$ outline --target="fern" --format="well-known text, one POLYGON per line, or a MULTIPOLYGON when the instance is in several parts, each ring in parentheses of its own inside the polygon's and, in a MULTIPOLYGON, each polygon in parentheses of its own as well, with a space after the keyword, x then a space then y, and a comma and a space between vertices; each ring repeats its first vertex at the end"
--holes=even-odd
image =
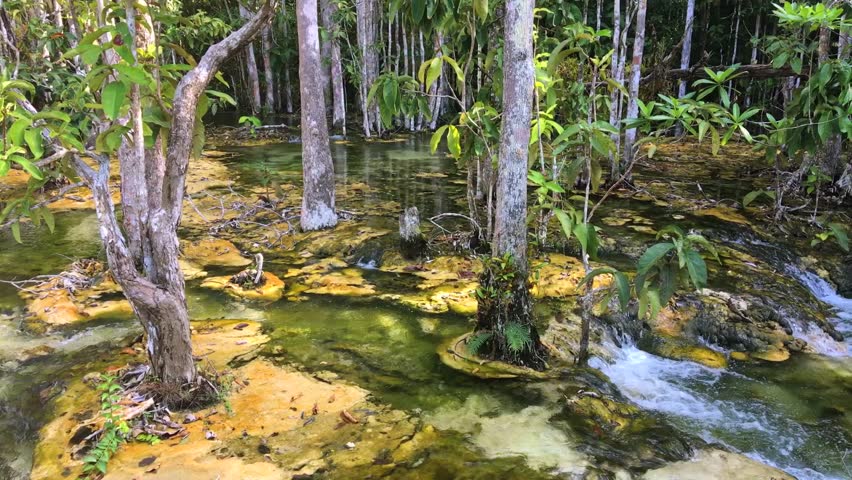
POLYGON ((532 339, 528 328, 516 322, 510 322, 506 324, 505 332, 506 341, 509 348, 513 353, 517 354, 530 347, 532 343, 532 339))
POLYGON ((469 353, 475 356, 482 347, 491 337, 493 333, 487 332, 481 332, 472 336, 468 341, 466 347, 469 353))

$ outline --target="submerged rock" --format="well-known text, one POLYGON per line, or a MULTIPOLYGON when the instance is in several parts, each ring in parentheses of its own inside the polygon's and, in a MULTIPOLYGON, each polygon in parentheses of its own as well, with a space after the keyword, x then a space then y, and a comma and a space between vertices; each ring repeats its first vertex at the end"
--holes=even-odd
POLYGON ((238 248, 232 242, 220 238, 211 237, 190 242, 182 242, 182 251, 185 259, 198 265, 204 266, 241 267, 251 264, 251 260, 242 256, 238 248))
POLYGON ((229 276, 223 276, 211 277, 204 280, 200 286, 224 292, 234 297, 260 301, 273 302, 281 299, 284 292, 285 283, 279 278, 273 274, 266 271, 262 273, 262 279, 259 285, 255 285, 250 282, 243 284, 237 284, 233 283, 233 277, 229 276))
POLYGON ((720 479, 735 480, 795 480, 795 477, 775 468, 761 463, 739 454, 720 450, 711 449, 699 451, 692 459, 670 464, 660 468, 646 472, 642 477, 643 480, 716 480, 720 479))
POLYGON ((499 379, 522 378, 543 379, 550 378, 558 373, 551 371, 540 372, 529 368, 513 365, 505 362, 490 360, 477 356, 469 351, 466 343, 471 334, 467 333, 461 336, 441 343, 437 350, 438 355, 442 362, 449 367, 475 377, 486 379, 499 379))

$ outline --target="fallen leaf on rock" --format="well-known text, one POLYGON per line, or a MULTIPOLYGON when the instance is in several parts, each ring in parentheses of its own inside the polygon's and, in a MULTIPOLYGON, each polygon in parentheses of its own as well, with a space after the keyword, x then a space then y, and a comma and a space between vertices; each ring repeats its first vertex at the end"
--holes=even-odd
POLYGON ((158 458, 155 456, 148 456, 150 457, 146 457, 139 461, 138 466, 141 467, 146 467, 154 463, 154 461, 158 458))
POLYGON ((355 424, 359 423, 359 420, 346 410, 342 410, 340 413, 340 417, 346 422, 348 423, 355 424))

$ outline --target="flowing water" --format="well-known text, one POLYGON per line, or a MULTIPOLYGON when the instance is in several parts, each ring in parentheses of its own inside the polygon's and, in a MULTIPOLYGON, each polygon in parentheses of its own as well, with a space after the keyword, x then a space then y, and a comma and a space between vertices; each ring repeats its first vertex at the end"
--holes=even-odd
MULTIPOLYGON (((376 300, 313 296, 301 303, 282 301, 268 305, 244 303, 198 287, 198 281, 188 283, 188 299, 193 319, 251 319, 261 321, 271 340, 265 351, 282 361, 315 371, 328 370, 373 392, 378 401, 420 415, 442 430, 459 432, 447 449, 433 455, 437 471, 455 477, 473 468, 488 468, 490 478, 570 478, 592 464, 588 438, 552 418, 560 411, 560 382, 481 381, 445 368, 435 353, 438 344, 472 328, 469 319, 454 315, 427 315, 376 300), (476 462, 483 459, 524 457, 526 466, 516 461, 476 462)), ((660 415, 682 431, 777 466, 803 479, 849 478, 852 425, 848 405, 852 396, 852 364, 847 350, 827 341, 818 351, 826 355, 799 355, 782 364, 734 364, 725 371, 657 357, 624 342, 622 347, 607 345, 611 358, 592 361, 637 406, 660 415)), ((0 283, 0 446, 0 479, 26 478, 39 426, 50 410, 50 400, 70 378, 102 368, 117 345, 140 334, 132 319, 98 320, 46 335, 30 334, 21 329, 21 303, 12 287, 0 283), (20 352, 45 347, 46 354, 23 362, 20 352)), ((428 138, 413 138, 391 143, 335 143, 333 153, 338 184, 368 183, 374 190, 356 206, 364 209, 393 202, 418 206, 423 216, 464 211, 464 180, 450 158, 428 154, 428 138)), ((24 227, 24 245, 16 245, 7 233, 0 233, 0 280, 20 279, 61 270, 71 259, 101 255, 95 220, 90 212, 57 215, 57 231, 52 235, 24 227)), ((236 149, 240 156, 225 160, 237 185, 299 182, 300 145, 271 145, 236 149)), ((810 273, 799 271, 800 284, 778 287, 759 277, 740 280, 714 270, 717 286, 767 289, 783 301, 785 288, 796 288, 799 296, 813 296, 837 308, 835 324, 848 340, 852 337, 852 301, 836 295, 830 285, 810 273)), ((683 222, 733 249, 743 249, 744 229, 716 219, 680 213, 683 222)), ((601 216, 631 215, 646 218, 655 226, 671 222, 672 211, 661 212, 646 202, 614 200, 603 208, 601 216)), ((747 248, 764 261, 790 264, 794 259, 782 246, 767 244, 760 249, 751 242, 747 248)), ((402 288, 396 276, 371 269, 370 258, 363 259, 364 275, 375 285, 402 288)), ((650 233, 618 226, 603 226, 619 236, 646 243, 654 239, 650 233)), ((731 192, 720 184, 703 187, 710 194, 733 196, 750 186, 738 183, 731 192)), ((799 335, 817 337, 804 317, 799 335)), ((394 218, 372 218, 368 221, 392 227, 394 218)), ((608 260, 626 263, 627 259, 614 255, 608 260)), ((276 268, 286 268, 284 262, 271 259, 276 268)))

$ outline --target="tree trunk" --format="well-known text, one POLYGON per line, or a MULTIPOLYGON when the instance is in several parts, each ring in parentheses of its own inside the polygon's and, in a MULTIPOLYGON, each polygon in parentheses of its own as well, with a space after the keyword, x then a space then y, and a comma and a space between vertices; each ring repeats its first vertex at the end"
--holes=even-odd
MULTIPOLYGON (((251 110, 253 114, 257 114, 261 112, 261 98, 259 77, 255 52, 254 45, 250 42, 246 49, 246 66, 249 83, 249 97, 251 110)), ((240 3, 239 8, 240 13, 243 18, 249 18, 250 14, 248 10, 240 3)))
POLYGON ((272 38, 270 27, 265 27, 262 33, 262 54, 264 65, 265 95, 265 103, 264 110, 269 113, 275 112, 275 79, 271 62, 272 38))
MULTIPOLYGON (((629 98, 628 102, 627 119, 638 118, 638 109, 639 90, 641 75, 641 67, 643 59, 645 36, 645 29, 647 6, 647 0, 639 0, 637 13, 635 34, 633 52, 633 57, 631 67, 631 79, 629 85, 629 98)), ((637 134, 636 128, 626 130, 624 145, 624 166, 625 168, 632 163, 635 155, 634 146, 637 134)))
POLYGON ((325 33, 325 39, 320 38, 320 59, 321 85, 324 96, 326 108, 330 108, 333 104, 332 93, 332 74, 331 70, 332 42, 331 33, 333 30, 332 12, 331 7, 335 0, 318 0, 319 7, 319 17, 320 25, 325 33))
POLYGON ((330 21, 330 28, 329 32, 331 52, 331 72, 332 94, 333 107, 332 108, 332 125, 334 129, 340 129, 344 137, 346 134, 346 120, 345 91, 340 45, 338 36, 339 32, 339 28, 337 24, 334 20, 338 9, 336 1, 329 1, 328 6, 330 21))
MULTIPOLYGON (((135 225, 127 236, 142 244, 133 251, 117 220, 110 192, 110 159, 108 155, 87 152, 98 164, 98 171, 91 167, 75 153, 72 158, 73 167, 89 186, 93 194, 101 235, 111 273, 119 284, 144 328, 147 336, 147 351, 154 376, 161 382, 182 391, 197 383, 197 372, 191 349, 189 318, 185 298, 183 276, 178 263, 178 243, 177 230, 180 220, 187 171, 197 122, 196 113, 199 99, 222 63, 229 57, 247 45, 272 16, 276 2, 272 0, 264 3, 257 14, 242 27, 208 49, 196 66, 181 79, 175 91, 169 140, 164 156, 161 142, 150 149, 157 154, 145 152, 138 121, 141 117, 141 106, 136 98, 132 98, 130 120, 132 142, 128 142, 124 158, 120 158, 122 179, 144 193, 122 198, 122 203, 130 202, 135 207, 145 203, 148 207, 144 215, 135 216, 135 225)), ((137 1, 128 0, 126 10, 131 33, 138 31, 135 27, 137 1)), ((129 190, 123 187, 122 194, 128 194, 129 190)))
POLYGON ((377 45, 377 31, 376 18, 381 16, 375 0, 357 0, 356 5, 356 22, 359 50, 361 54, 361 76, 360 91, 364 133, 366 137, 370 137, 373 132, 380 133, 380 118, 378 113, 377 106, 369 106, 367 100, 368 92, 378 76, 379 70, 379 49, 382 45, 377 45))
POLYGON ((482 275, 481 282, 485 291, 495 291, 497 295, 485 295, 479 298, 477 330, 489 333, 490 337, 485 346, 486 352, 490 357, 538 369, 544 368, 544 350, 532 321, 532 304, 528 284, 527 235, 527 181, 531 112, 534 83, 533 52, 533 0, 506 0, 504 26, 503 115, 497 185, 497 216, 492 258, 482 275), (528 340, 519 348, 513 348, 508 339, 519 331, 524 332, 528 340), (511 261, 504 265, 500 259, 510 255, 511 261))
MULTIPOLYGON (((695 0, 688 0, 687 5, 685 27, 684 40, 681 55, 680 69, 688 69, 690 65, 691 52, 692 46, 693 28, 695 13, 695 0)), ((679 83, 679 98, 682 98, 686 95, 687 85, 685 80, 681 80, 679 83)))
POLYGON ((399 227, 400 239, 400 247, 403 257, 410 259, 420 258, 425 252, 426 242, 420 228, 420 219, 417 207, 409 207, 400 216, 400 223, 399 227))
POLYGON ((322 78, 318 24, 317 0, 298 0, 296 7, 299 47, 299 75, 300 83, 303 177, 304 181, 300 222, 303 230, 308 231, 332 227, 336 225, 338 220, 335 210, 334 168, 330 152, 324 96, 316 93, 315 85, 321 85, 322 78))
MULTIPOLYGON (((623 71, 621 67, 624 54, 624 45, 622 39, 622 27, 621 0, 615 0, 613 12, 613 48, 614 52, 611 67, 612 72, 611 76, 618 85, 623 85, 623 71)), ((614 126, 620 130, 622 94, 621 89, 613 88, 610 97, 610 124, 614 126)), ((610 155, 610 178, 612 182, 616 182, 621 175, 620 168, 620 153, 621 137, 619 133, 615 133, 611 136, 616 148, 616 152, 610 155)))
MULTIPOLYGON (((286 65, 284 69, 284 96, 286 111, 289 114, 293 113, 293 106, 292 85, 289 65, 286 65)), ((287 20, 283 24, 283 34, 284 38, 289 38, 288 25, 287 20)), ((282 3, 282 13, 286 20, 286 4, 286 3, 282 3)))

